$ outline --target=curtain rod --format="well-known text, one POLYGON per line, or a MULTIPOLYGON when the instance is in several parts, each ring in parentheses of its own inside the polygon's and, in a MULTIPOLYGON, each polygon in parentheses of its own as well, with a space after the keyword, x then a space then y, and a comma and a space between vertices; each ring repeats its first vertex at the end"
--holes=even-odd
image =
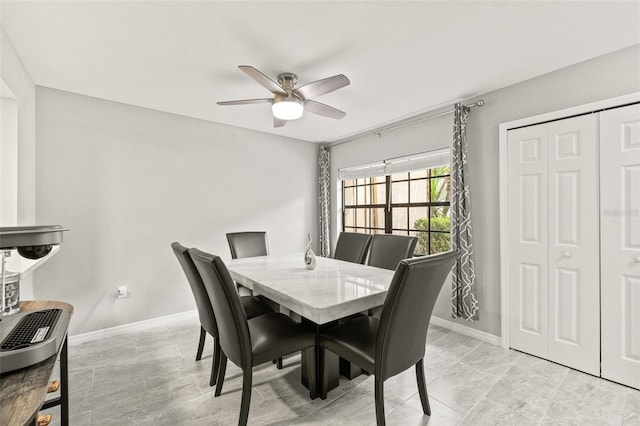
MULTIPOLYGON (((454 109, 422 117, 418 116, 413 119, 409 119, 409 121, 404 121, 393 125, 381 127, 343 140, 327 144, 330 147, 336 146, 353 140, 360 137, 368 135, 375 134, 379 136, 383 133, 388 131, 393 130, 407 126, 420 122, 432 119, 449 114, 453 113, 454 109)), ((486 102, 481 99, 473 103, 465 106, 469 108, 476 107, 482 107, 486 102)))

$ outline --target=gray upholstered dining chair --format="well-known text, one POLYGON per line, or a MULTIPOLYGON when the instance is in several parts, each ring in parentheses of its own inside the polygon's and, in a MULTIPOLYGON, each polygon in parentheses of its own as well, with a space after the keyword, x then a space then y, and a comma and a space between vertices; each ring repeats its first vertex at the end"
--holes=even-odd
POLYGON ((304 351, 309 360, 307 373, 309 380, 310 398, 316 398, 316 369, 315 365, 316 335, 313 329, 295 321, 287 315, 273 312, 250 319, 246 316, 234 283, 224 262, 217 256, 193 248, 189 251, 211 299, 218 326, 219 342, 222 350, 215 395, 220 395, 227 362, 227 358, 243 370, 243 383, 239 425, 247 425, 251 395, 253 367, 294 352, 304 351))
POLYGON ((320 336, 319 363, 324 361, 324 351, 328 350, 374 374, 375 380, 375 396, 376 420, 378 425, 385 425, 383 388, 384 381, 415 365, 419 394, 424 414, 430 415, 431 411, 425 382, 423 361, 425 353, 427 331, 434 306, 443 284, 453 265, 456 253, 451 251, 445 253, 402 260, 397 267, 385 300, 380 319, 368 316, 362 316, 323 331, 320 336))
POLYGON ((393 270, 395 270, 401 260, 413 257, 415 247, 417 242, 417 238, 412 236, 385 234, 377 234, 372 236, 367 265, 393 270))
MULTIPOLYGON (((231 253, 232 259, 251 257, 264 256, 269 255, 268 241, 266 232, 262 231, 246 231, 242 232, 227 233, 226 236, 231 253)), ((250 290, 237 283, 238 290, 241 295, 252 294, 250 290)), ((282 357, 274 361, 278 369, 283 369, 283 364, 282 357)), ((274 308, 277 310, 278 306, 274 304, 274 308)))
POLYGON ((268 244, 266 232, 235 232, 235 233, 226 233, 227 240, 230 248, 232 259, 249 257, 264 256, 269 254, 268 244))
MULTIPOLYGON (((173 242, 171 245, 172 249, 180 264, 185 274, 195 299, 200 322, 201 326, 199 342, 195 361, 199 361, 201 358, 207 333, 214 338, 213 362, 210 380, 210 386, 216 385, 216 379, 221 357, 219 339, 216 320, 210 298, 199 273, 194 264, 188 251, 189 249, 178 242, 173 242)), ((263 303, 259 298, 251 296, 244 296, 240 298, 241 304, 248 318, 252 318, 273 311, 270 307, 263 303)))
POLYGON ((338 237, 334 254, 334 259, 342 260, 355 263, 364 264, 368 251, 372 235, 352 232, 341 232, 338 237))
MULTIPOLYGON (((395 270, 401 260, 413 257, 414 252, 417 241, 416 237, 400 235, 386 234, 377 234, 372 236, 367 263, 368 265, 387 269, 391 270, 395 270)), ((368 314, 375 317, 380 318, 382 307, 377 307, 369 310, 368 314)))

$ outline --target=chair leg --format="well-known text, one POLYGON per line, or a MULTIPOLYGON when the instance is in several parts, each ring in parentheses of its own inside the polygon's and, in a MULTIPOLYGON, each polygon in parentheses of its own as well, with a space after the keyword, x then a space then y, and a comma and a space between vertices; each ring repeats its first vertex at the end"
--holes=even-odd
POLYGON ((276 365, 277 369, 282 369, 283 367, 283 358, 281 357, 276 360, 276 365))
POLYGON ((212 386, 216 384, 219 368, 220 362, 220 358, 221 350, 218 339, 214 338, 213 358, 211 375, 209 385, 212 386))
POLYGON ((384 382, 381 378, 375 377, 375 400, 376 418, 376 422, 377 426, 385 426, 384 401, 384 394, 383 390, 384 382))
POLYGON ((198 347, 196 357, 196 361, 199 361, 201 358, 204 346, 206 336, 206 332, 202 326, 201 325, 200 331, 200 335, 198 347))
POLYGON ((220 350, 220 360, 216 388, 214 396, 220 396, 222 388, 226 371, 227 359, 225 354, 220 350))
POLYGON ((423 409, 424 414, 431 416, 431 412, 425 380, 424 371, 423 359, 420 359, 416 364, 416 375, 419 393, 421 402, 423 409))
POLYGON ((243 379, 242 396, 241 403, 240 416, 238 424, 240 426, 246 426, 247 424, 249 412, 251 398, 252 382, 252 368, 248 366, 243 372, 243 379))

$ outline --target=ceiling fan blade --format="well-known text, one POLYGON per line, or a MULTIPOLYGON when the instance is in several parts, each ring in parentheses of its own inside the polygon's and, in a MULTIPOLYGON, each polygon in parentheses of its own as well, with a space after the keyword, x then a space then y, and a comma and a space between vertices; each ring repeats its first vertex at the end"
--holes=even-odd
POLYGON ((271 92, 275 94, 287 95, 286 91, 276 82, 271 79, 253 67, 245 65, 241 65, 237 68, 239 68, 249 76, 271 92))
POLYGON ((341 74, 330 77, 310 83, 295 89, 294 92, 300 94, 305 99, 311 99, 336 90, 346 86, 350 84, 350 80, 345 76, 341 74))
POLYGON ((284 120, 274 117, 274 128, 284 127, 287 122, 287 120, 284 120))
POLYGON ((263 98, 261 99, 252 99, 242 100, 226 101, 222 101, 216 103, 219 105, 240 105, 249 104, 266 103, 270 103, 274 100, 271 98, 263 98))
POLYGON ((305 111, 330 118, 337 119, 342 119, 346 114, 346 113, 333 107, 329 106, 325 104, 310 100, 306 100, 304 103, 304 107, 305 111))

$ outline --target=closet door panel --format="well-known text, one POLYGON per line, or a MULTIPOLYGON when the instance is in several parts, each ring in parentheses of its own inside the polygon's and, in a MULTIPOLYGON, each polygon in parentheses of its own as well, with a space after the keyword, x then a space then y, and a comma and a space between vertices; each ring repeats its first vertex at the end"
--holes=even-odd
POLYGON ((588 115, 551 122, 548 126, 549 150, 549 288, 549 360, 595 375, 600 375, 600 323, 599 271, 598 160, 598 115, 588 115))
POLYGON ((601 214, 602 265, 601 275, 602 323, 602 377, 640 389, 640 105, 633 105, 601 112, 600 114, 601 214))
POLYGON ((547 211, 548 207, 547 148, 547 135, 546 124, 509 131, 508 142, 508 206, 509 264, 508 268, 509 286, 509 333, 510 347, 545 358, 548 354, 548 291, 547 278, 548 274, 547 259, 548 232, 547 211))

